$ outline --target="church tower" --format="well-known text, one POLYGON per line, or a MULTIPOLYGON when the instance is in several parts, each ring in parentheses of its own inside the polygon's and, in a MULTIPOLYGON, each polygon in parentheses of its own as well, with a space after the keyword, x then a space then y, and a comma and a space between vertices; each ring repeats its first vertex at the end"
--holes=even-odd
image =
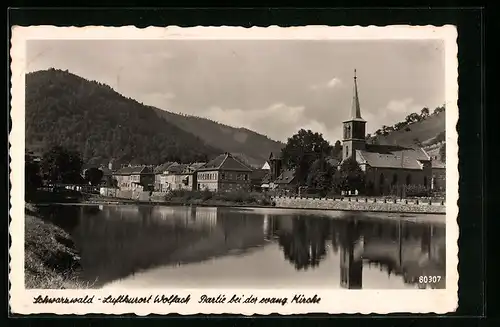
POLYGON ((357 81, 356 70, 354 70, 354 86, 352 106, 351 111, 351 115, 350 119, 343 122, 343 153, 342 157, 344 161, 345 160, 353 156, 356 150, 361 150, 365 149, 366 142, 365 138, 365 134, 366 122, 361 116, 360 108, 357 85, 357 81))

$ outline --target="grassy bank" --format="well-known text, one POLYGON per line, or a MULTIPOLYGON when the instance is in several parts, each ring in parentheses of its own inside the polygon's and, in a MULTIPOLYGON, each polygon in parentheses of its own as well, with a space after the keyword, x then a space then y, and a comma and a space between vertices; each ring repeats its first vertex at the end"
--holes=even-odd
POLYGON ((87 288, 91 286, 78 280, 79 260, 80 259, 73 247, 73 242, 68 234, 64 230, 49 222, 43 220, 36 211, 34 206, 27 205, 25 216, 25 288, 47 289, 76 288, 87 288))
POLYGON ((169 193, 165 198, 166 203, 179 204, 204 205, 236 205, 234 206, 243 205, 271 206, 271 197, 263 193, 257 192, 233 191, 235 192, 212 192, 207 190, 202 191, 176 190, 169 193))

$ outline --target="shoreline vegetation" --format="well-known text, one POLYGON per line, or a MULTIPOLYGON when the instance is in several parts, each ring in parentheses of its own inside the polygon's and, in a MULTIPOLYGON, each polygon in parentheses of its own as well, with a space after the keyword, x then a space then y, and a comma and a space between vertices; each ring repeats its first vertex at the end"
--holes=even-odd
POLYGON ((89 288, 93 286, 88 283, 81 281, 78 276, 80 269, 80 258, 74 247, 73 241, 70 235, 61 228, 46 219, 40 214, 35 206, 31 204, 25 204, 25 253, 24 257, 25 265, 25 287, 29 289, 76 289, 89 288))

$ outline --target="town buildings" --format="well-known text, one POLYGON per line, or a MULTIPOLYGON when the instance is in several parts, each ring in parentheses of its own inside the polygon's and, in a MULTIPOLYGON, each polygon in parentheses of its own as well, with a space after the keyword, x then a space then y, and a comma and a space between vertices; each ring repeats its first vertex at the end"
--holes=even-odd
POLYGON ((117 181, 117 185, 120 190, 134 190, 149 191, 153 190, 154 184, 154 172, 150 167, 146 166, 130 166, 128 167, 124 167, 114 172, 113 171, 113 176, 117 181))
POLYGON ((249 190, 251 185, 250 176, 252 169, 232 156, 230 153, 225 153, 218 156, 197 170, 197 189, 200 190, 221 191, 244 190, 249 190))

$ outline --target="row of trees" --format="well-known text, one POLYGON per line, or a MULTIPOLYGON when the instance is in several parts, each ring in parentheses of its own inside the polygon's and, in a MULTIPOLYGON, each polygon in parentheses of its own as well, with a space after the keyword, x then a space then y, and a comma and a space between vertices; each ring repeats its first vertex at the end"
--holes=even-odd
POLYGON ((323 138, 322 134, 313 132, 310 130, 301 129, 294 135, 288 139, 287 143, 282 151, 283 164, 289 169, 294 169, 297 182, 299 186, 305 186, 323 195, 332 192, 340 193, 341 191, 354 190, 363 191, 364 181, 364 174, 355 159, 349 159, 343 162, 337 171, 336 164, 340 160, 341 154, 341 145, 339 140, 332 147, 329 142, 323 138))
MULTIPOLYGON (((25 189, 27 194, 30 194, 45 184, 82 184, 99 185, 103 177, 103 171, 95 167, 87 169, 84 175, 81 174, 83 165, 83 161, 80 154, 76 151, 72 151, 60 146, 53 146, 50 150, 43 154, 42 158, 38 160, 30 153, 25 153, 25 189)), ((106 183, 113 184, 112 179, 106 183)))
MULTIPOLYGON (((375 131, 375 136, 385 136, 394 131, 405 130, 409 129, 409 125, 416 122, 419 122, 426 119, 431 116, 429 108, 425 107, 419 113, 412 113, 406 116, 405 120, 397 123, 392 126, 388 126, 384 125, 382 128, 375 131)), ((436 115, 440 113, 445 111, 445 105, 443 105, 434 109, 432 115, 436 115)), ((371 134, 367 134, 367 140, 373 136, 371 134)))

